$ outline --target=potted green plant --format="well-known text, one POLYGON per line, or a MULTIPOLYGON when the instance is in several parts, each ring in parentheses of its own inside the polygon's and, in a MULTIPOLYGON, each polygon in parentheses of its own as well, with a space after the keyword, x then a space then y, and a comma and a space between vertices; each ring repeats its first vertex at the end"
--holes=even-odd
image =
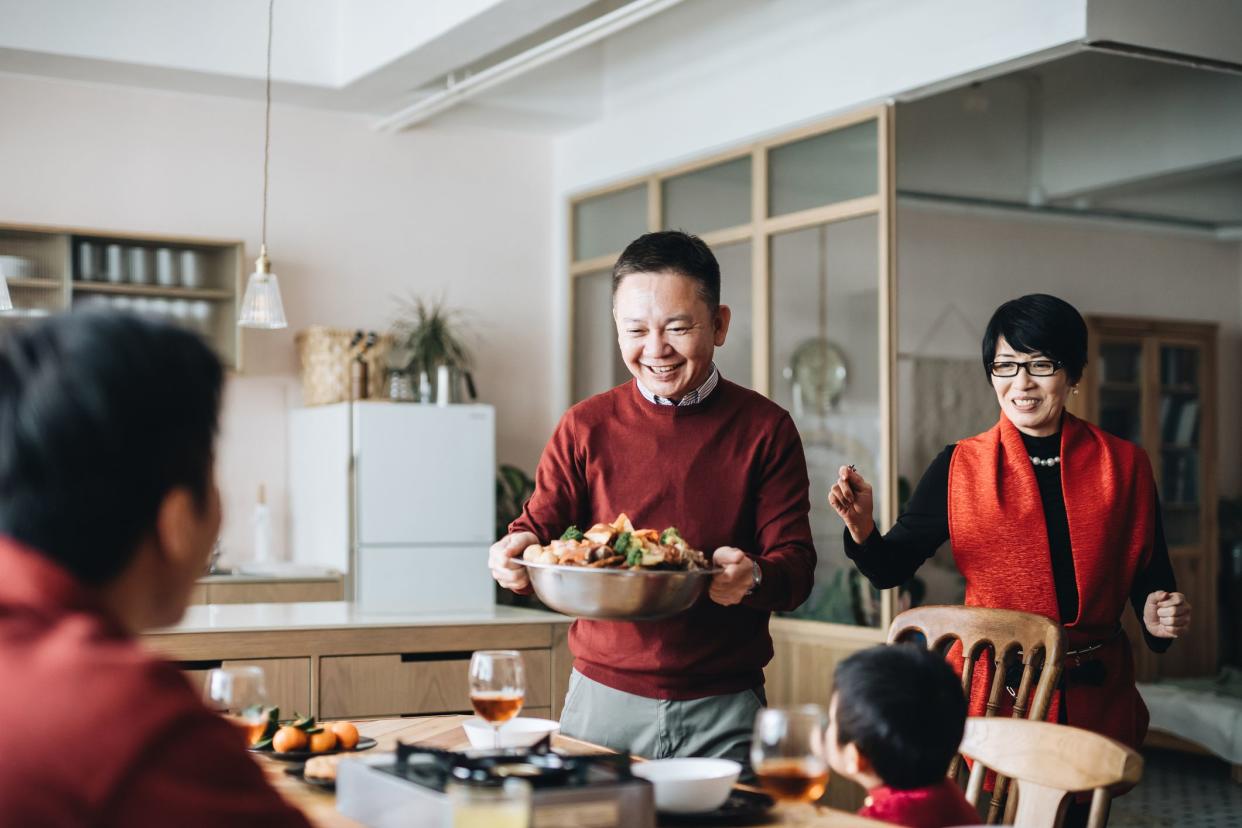
POLYGON ((472 375, 473 359, 466 341, 466 325, 463 312, 446 308, 442 299, 428 300, 421 297, 415 297, 402 305, 400 314, 394 322, 391 331, 395 343, 388 353, 388 364, 391 371, 405 373, 411 381, 418 383, 420 400, 429 403, 431 383, 435 381, 438 369, 443 365, 450 371, 453 387, 457 387, 460 380, 465 379, 471 400, 476 397, 472 375))

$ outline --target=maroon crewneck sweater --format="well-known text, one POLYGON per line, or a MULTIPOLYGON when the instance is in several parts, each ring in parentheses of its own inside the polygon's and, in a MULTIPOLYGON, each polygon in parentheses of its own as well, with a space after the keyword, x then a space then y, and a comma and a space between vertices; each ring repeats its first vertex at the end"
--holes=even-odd
POLYGON ((812 587, 816 558, 809 523, 808 477, 801 441, 789 414, 767 398, 723 379, 705 401, 691 406, 663 406, 647 402, 633 381, 579 403, 564 415, 538 463, 535 492, 509 531, 531 531, 545 544, 573 524, 582 529, 625 512, 637 528, 677 527, 686 541, 709 557, 717 547, 733 546, 758 559, 763 576, 760 588, 737 605, 728 608, 712 602, 706 593, 690 610, 665 620, 641 622, 575 620, 568 638, 578 672, 612 688, 651 698, 684 700, 737 692, 763 685, 762 669, 774 653, 767 625, 771 610, 793 610, 807 598, 812 587))

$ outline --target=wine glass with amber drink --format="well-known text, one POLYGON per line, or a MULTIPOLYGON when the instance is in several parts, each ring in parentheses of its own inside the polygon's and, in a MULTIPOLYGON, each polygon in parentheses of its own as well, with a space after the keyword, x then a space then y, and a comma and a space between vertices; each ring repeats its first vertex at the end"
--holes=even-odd
POLYGON ((751 752, 752 766, 763 789, 780 802, 808 804, 819 800, 826 791, 829 773, 824 743, 826 711, 818 705, 804 705, 788 708, 767 708, 760 710, 756 717, 751 752))
POLYGON ((469 675, 470 698, 473 708, 480 717, 491 724, 495 733, 495 747, 500 748, 500 726, 517 716, 523 706, 525 685, 524 664, 520 652, 512 650, 475 651, 471 659, 469 675))
POLYGON ((204 688, 204 698, 207 705, 244 731, 247 746, 254 745, 262 740, 267 730, 272 711, 267 693, 263 668, 256 666, 228 666, 209 670, 204 688))

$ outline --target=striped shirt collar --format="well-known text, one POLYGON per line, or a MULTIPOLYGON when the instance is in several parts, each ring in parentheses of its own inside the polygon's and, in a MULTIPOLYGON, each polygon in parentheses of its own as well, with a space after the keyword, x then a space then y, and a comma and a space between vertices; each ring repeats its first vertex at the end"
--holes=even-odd
POLYGON ((717 386, 721 375, 713 362, 711 372, 706 380, 696 389, 688 393, 680 401, 675 402, 671 399, 655 395, 644 386, 641 382, 636 380, 639 390, 646 400, 656 405, 677 406, 686 406, 698 404, 705 400, 717 386))

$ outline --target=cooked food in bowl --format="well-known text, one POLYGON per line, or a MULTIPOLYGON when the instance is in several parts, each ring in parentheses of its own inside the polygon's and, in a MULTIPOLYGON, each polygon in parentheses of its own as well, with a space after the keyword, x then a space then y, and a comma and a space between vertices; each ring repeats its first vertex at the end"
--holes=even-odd
POLYGON ((560 538, 545 546, 533 544, 523 551, 523 560, 531 563, 606 569, 633 569, 691 571, 711 568, 703 552, 691 547, 674 526, 661 531, 653 529, 635 529, 624 512, 610 524, 597 523, 584 533, 575 526, 569 527, 560 538))

